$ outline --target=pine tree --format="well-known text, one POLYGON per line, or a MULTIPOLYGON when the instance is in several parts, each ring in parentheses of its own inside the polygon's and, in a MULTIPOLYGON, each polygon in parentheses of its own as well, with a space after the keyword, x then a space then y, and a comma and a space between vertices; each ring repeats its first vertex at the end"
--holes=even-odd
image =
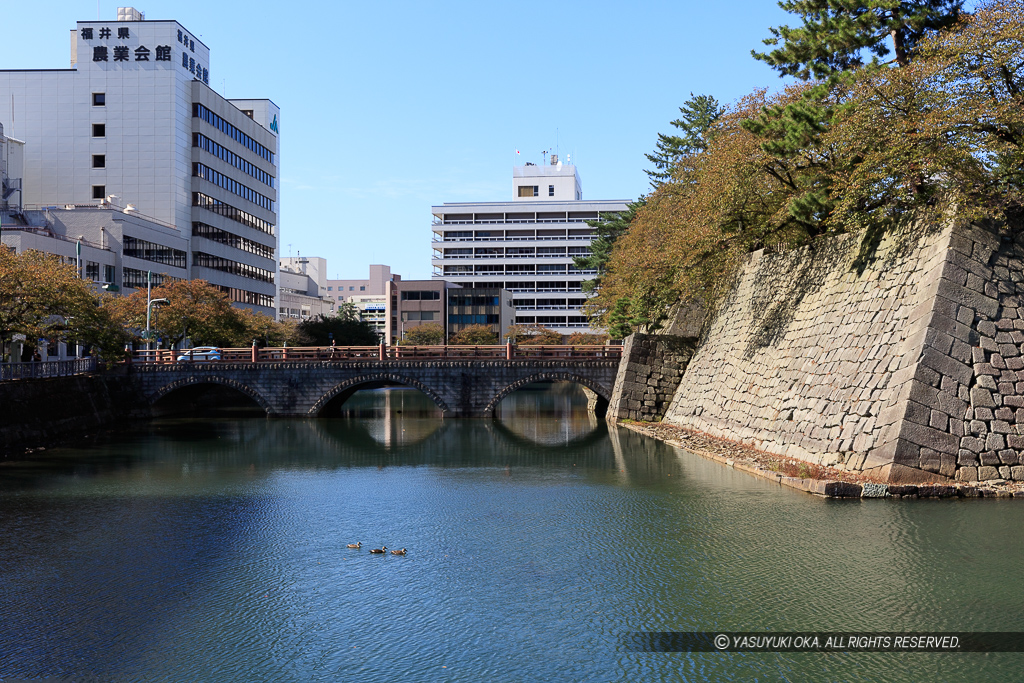
POLYGON ((646 170, 653 188, 671 180, 673 167, 685 157, 699 153, 707 147, 707 132, 714 122, 724 111, 715 98, 707 95, 694 96, 691 92, 689 99, 679 109, 682 115, 680 119, 672 120, 670 124, 680 130, 680 135, 668 135, 659 133, 655 153, 644 155, 654 166, 654 170, 646 170))
POLYGON ((893 63, 899 66, 908 64, 915 48, 925 35, 953 25, 960 13, 963 0, 875 0, 865 3, 860 0, 780 0, 779 7, 802 18, 802 26, 769 28, 773 37, 763 41, 767 46, 779 46, 767 53, 751 52, 754 57, 769 64, 783 76, 792 76, 811 83, 801 99, 781 107, 765 107, 760 116, 744 123, 744 127, 762 138, 762 149, 775 159, 767 171, 793 190, 793 197, 788 206, 789 214, 811 234, 818 232, 834 205, 829 183, 821 171, 829 162, 826 154, 818 149, 820 140, 835 116, 838 87, 861 68, 880 68, 883 58, 894 52, 893 63))

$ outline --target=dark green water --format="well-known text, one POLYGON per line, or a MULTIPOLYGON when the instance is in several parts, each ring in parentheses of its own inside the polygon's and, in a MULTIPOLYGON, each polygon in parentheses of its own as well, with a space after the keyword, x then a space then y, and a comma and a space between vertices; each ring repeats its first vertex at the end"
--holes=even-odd
POLYGON ((619 639, 627 631, 1023 631, 1024 500, 829 501, 781 488, 626 431, 609 429, 586 415, 582 395, 558 388, 514 393, 502 404, 500 421, 440 420, 418 393, 393 389, 358 393, 347 417, 314 421, 250 419, 164 420, 142 431, 0 467, 0 678, 118 681, 722 681, 879 681, 1020 680, 1024 657, 1018 654, 760 653, 642 653, 626 651, 619 639), (372 556, 368 547, 408 548, 407 556, 372 556))

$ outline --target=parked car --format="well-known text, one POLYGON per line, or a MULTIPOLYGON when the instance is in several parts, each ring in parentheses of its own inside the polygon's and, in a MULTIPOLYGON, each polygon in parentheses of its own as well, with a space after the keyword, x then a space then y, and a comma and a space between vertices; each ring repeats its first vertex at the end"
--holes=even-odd
POLYGON ((187 350, 183 350, 177 358, 178 361, 217 361, 221 360, 221 350, 217 347, 210 347, 197 347, 187 350))

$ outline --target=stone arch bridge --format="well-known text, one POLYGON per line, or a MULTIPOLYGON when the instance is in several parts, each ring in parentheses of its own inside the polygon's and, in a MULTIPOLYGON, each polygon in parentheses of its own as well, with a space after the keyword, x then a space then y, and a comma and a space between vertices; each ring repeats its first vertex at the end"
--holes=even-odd
POLYGON ((579 384, 588 392, 592 409, 601 414, 611 396, 619 361, 615 359, 468 359, 352 361, 179 363, 134 365, 130 372, 131 381, 146 402, 151 405, 185 387, 207 384, 228 386, 251 398, 272 417, 315 417, 334 399, 342 400, 361 388, 391 383, 413 387, 430 397, 446 417, 489 417, 503 397, 528 384, 541 381, 567 381, 579 384))

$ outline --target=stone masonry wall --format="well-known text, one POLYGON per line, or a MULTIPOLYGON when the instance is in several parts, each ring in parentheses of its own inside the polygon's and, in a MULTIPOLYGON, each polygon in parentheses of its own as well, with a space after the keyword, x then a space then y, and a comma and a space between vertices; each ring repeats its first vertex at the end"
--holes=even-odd
POLYGON ((842 236, 790 254, 754 254, 739 275, 734 289, 713 318, 683 376, 666 415, 667 421, 799 459, 859 471, 893 483, 955 478, 962 481, 1024 478, 1024 233, 974 225, 926 233, 889 236, 873 247, 864 243, 864 236, 842 236))
POLYGON ((623 355, 610 402, 608 418, 613 423, 622 419, 641 421, 661 421, 672 400, 684 371, 696 347, 696 339, 681 336, 659 335, 648 335, 637 333, 627 338, 624 344, 623 355))
MULTIPOLYGON (((963 411, 963 421, 951 418, 951 434, 959 436, 956 478, 963 481, 1002 479, 1024 480, 1024 358, 1021 353, 1024 333, 1024 234, 1003 234, 976 228, 955 236, 950 246, 950 263, 946 269, 952 282, 972 293, 973 301, 957 309, 957 320, 961 334, 953 337, 971 336, 970 356, 961 353, 962 366, 957 367, 957 384, 949 377, 942 377, 938 395, 955 393, 960 400, 956 407, 963 411)), ((935 456, 922 450, 921 461, 935 456)))
MULTIPOLYGON (((920 362, 929 334, 935 296, 942 273, 952 229, 915 236, 907 234, 888 236, 873 248, 854 234, 821 241, 807 248, 784 254, 755 253, 740 273, 732 291, 709 324, 666 415, 666 421, 798 459, 853 470, 874 469, 877 477, 892 481, 921 479, 920 461, 910 462, 911 444, 902 436, 909 394, 921 390, 914 377, 933 376, 920 362), (899 445, 902 460, 893 457, 899 445)), ((961 408, 943 401, 947 421, 936 427, 922 427, 906 437, 935 447, 942 476, 953 476, 956 458, 949 416, 961 408)), ((922 443, 913 443, 920 459, 922 443)))

